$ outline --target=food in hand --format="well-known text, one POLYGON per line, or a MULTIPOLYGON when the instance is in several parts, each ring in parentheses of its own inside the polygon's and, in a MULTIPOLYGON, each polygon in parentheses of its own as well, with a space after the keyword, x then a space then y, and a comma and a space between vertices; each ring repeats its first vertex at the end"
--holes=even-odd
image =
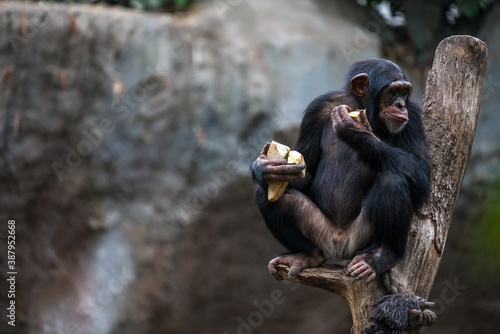
POLYGON ((365 112, 366 110, 367 109, 358 110, 360 109, 353 111, 348 113, 350 117, 354 119, 355 121, 360 122, 361 122, 361 118, 360 113, 361 111, 365 112))
MULTIPOLYGON (((288 156, 287 160, 287 164, 305 164, 304 158, 299 152, 295 151, 290 151, 290 148, 288 146, 272 141, 269 148, 267 153, 267 157, 277 159, 284 159, 288 156)), ((282 196, 286 189, 289 182, 282 182, 280 183, 270 183, 268 186, 268 200, 271 202, 277 201, 282 196)), ((305 167, 301 172, 301 177, 305 177, 305 167)))

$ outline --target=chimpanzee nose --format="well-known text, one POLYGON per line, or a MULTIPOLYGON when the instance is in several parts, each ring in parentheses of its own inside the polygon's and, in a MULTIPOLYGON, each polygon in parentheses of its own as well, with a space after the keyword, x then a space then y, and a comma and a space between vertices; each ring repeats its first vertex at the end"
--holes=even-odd
POLYGON ((401 110, 405 110, 405 101, 401 99, 398 99, 395 104, 396 107, 401 110))

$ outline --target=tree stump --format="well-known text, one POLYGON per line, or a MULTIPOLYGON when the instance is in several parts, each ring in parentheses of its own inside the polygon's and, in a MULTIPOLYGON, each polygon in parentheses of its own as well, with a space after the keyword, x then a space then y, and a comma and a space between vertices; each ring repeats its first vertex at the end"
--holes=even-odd
MULTIPOLYGON (((483 92, 484 79, 487 65, 487 47, 481 40, 470 36, 452 36, 442 41, 437 48, 432 68, 427 79, 423 103, 423 117, 428 145, 432 161, 431 196, 429 200, 417 213, 413 219, 404 259, 392 270, 405 289, 423 298, 428 298, 441 260, 453 212, 470 155, 483 92)), ((369 316, 372 305, 387 292, 380 277, 368 285, 346 275, 341 267, 325 265, 319 268, 303 270, 294 281, 323 289, 341 296, 349 303, 353 319, 352 333, 360 333, 370 325, 369 316)), ((281 277, 287 279, 288 267, 279 265, 278 271, 281 277)), ((407 333, 420 333, 420 327, 407 328, 407 333)))

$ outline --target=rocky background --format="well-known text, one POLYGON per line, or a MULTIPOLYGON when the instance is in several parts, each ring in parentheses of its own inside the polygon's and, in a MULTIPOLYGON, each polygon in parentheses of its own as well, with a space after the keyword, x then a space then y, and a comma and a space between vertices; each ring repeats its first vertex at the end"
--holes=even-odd
MULTIPOLYGON (((1 333, 311 333, 349 333, 351 319, 347 305, 340 297, 312 288, 274 281, 267 273, 267 262, 282 249, 266 230, 253 202, 253 187, 247 167, 271 138, 293 146, 303 109, 313 97, 342 85, 347 65, 357 60, 381 56, 384 22, 352 1, 220 1, 199 3, 184 14, 170 15, 148 14, 121 9, 92 6, 3 3, 0 7, 0 167, 1 275, 6 275, 7 220, 16 220, 16 328, 5 324, 8 286, 3 276, 0 285, 1 333)), ((476 35, 488 44, 490 57, 485 93, 472 156, 432 297, 438 304, 439 321, 427 333, 493 333, 500 324, 500 248, 497 184, 500 155, 500 113, 496 113, 500 86, 500 8, 495 6, 486 16, 483 30, 476 35)), ((406 70, 415 87, 415 97, 421 99, 427 66, 406 66, 406 70)))

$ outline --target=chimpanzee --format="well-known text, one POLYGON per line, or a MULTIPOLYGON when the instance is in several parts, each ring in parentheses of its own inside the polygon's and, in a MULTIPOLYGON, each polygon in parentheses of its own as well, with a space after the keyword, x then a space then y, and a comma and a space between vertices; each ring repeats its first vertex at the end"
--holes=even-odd
POLYGON ((402 70, 392 62, 381 58, 356 62, 349 68, 345 85, 342 90, 329 92, 314 99, 305 110, 297 142, 293 148, 303 154, 307 166, 305 179, 299 177, 305 165, 287 165, 285 160, 268 158, 266 154, 269 147, 269 142, 251 167, 254 181, 257 185, 256 202, 269 230, 290 252, 277 257, 269 263, 269 272, 278 279, 276 265, 283 264, 290 266, 289 277, 294 278, 302 268, 318 266, 325 261, 339 261, 351 259, 346 271, 351 276, 371 282, 377 275, 390 269, 403 257, 413 213, 429 198, 431 165, 426 145, 420 107, 410 100, 412 87, 402 70), (290 181, 287 190, 277 202, 268 202, 267 197, 268 183, 290 181), (347 113, 355 109, 367 109, 360 112, 360 122, 353 120, 347 113))

